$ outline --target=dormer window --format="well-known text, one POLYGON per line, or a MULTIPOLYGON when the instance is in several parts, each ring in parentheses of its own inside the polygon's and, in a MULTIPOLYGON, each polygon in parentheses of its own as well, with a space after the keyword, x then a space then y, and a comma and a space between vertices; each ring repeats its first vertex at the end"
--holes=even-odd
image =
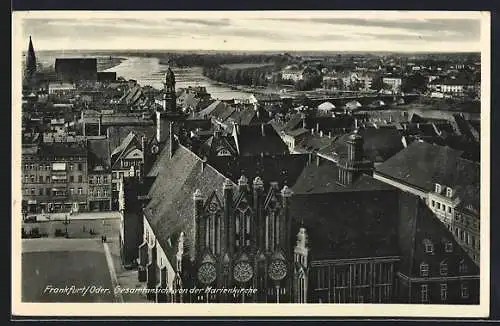
POLYGON ((440 275, 443 276, 447 276, 448 272, 448 266, 446 261, 442 261, 440 264, 440 275))
POLYGON ((453 194, 453 192, 451 188, 447 187, 446 190, 446 197, 451 198, 453 194))
POLYGON ((435 192, 439 194, 441 193, 441 185, 436 183, 435 186, 435 192))
POLYGON ((445 244, 445 252, 449 253, 453 252, 453 246, 452 242, 448 241, 446 241, 445 244))
POLYGON ((466 263, 465 265, 465 261, 462 259, 459 264, 459 272, 460 274, 464 274, 467 273, 468 269, 466 263))
POLYGON ((425 252, 428 253, 433 253, 433 251, 434 247, 432 242, 428 239, 426 239, 424 240, 425 252))

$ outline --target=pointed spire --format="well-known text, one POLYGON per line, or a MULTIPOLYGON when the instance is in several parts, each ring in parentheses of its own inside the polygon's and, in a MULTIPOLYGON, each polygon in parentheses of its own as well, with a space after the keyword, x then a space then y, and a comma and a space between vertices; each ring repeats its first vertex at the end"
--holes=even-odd
POLYGON ((26 77, 27 79, 31 79, 35 73, 36 71, 37 64, 36 63, 36 57, 31 37, 30 35, 29 40, 29 44, 26 62, 26 77))

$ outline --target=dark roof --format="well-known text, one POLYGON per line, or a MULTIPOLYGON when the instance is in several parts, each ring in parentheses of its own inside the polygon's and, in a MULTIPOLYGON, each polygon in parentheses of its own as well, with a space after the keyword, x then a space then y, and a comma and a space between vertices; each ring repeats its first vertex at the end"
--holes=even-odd
POLYGON ((335 141, 335 137, 331 138, 325 135, 321 136, 316 134, 314 135, 310 133, 301 138, 300 141, 295 144, 295 150, 301 150, 305 152, 318 152, 325 148, 329 146, 335 141))
POLYGON ((293 130, 302 126, 302 122, 303 118, 302 118, 301 114, 293 114, 285 124, 283 128, 284 131, 288 131, 293 130))
POLYGON ((354 127, 355 120, 354 116, 350 115, 338 115, 340 116, 331 117, 319 116, 306 118, 306 128, 317 128, 319 125, 319 130, 326 132, 331 131, 337 129, 348 129, 354 127))
POLYGON ((245 109, 237 110, 233 110, 233 112, 230 116, 229 119, 230 119, 236 123, 242 125, 248 125, 252 123, 257 114, 257 111, 252 108, 243 108, 245 109))
POLYGON ((81 156, 87 156, 87 149, 85 143, 60 143, 54 142, 56 143, 44 143, 40 145, 39 150, 39 154, 42 156, 54 156, 58 157, 81 156))
POLYGON ((284 154, 289 152, 288 148, 281 138, 270 124, 262 124, 260 125, 239 125, 237 129, 237 143, 239 155, 243 156, 248 155, 260 155, 261 153, 268 154, 284 154), (264 136, 262 133, 262 127, 264 130, 264 136))
MULTIPOLYGON (((374 162, 383 162, 404 148, 401 138, 402 136, 397 129, 391 128, 368 128, 364 129, 360 129, 359 133, 363 138, 364 142, 363 146, 364 156, 374 162)), ((348 136, 347 134, 339 137, 329 146, 320 150, 321 154, 334 158, 339 159, 347 156, 347 146, 346 141, 348 136)))
POLYGON ((480 166, 478 163, 461 158, 463 152, 452 149, 448 147, 440 146, 419 141, 416 141, 377 167, 376 168, 377 172, 386 176, 427 191, 433 191, 435 182, 437 183, 448 186, 456 190, 461 200, 473 205, 479 210, 480 178, 480 166))
POLYGON ((479 275, 479 270, 475 264, 455 240, 453 235, 449 231, 443 223, 439 221, 423 200, 409 193, 400 192, 400 202, 399 243, 402 252, 399 270, 407 276, 420 277, 420 264, 424 262, 429 265, 429 277, 440 277, 440 264, 444 259, 448 264, 448 269, 449 275, 459 275, 459 263, 463 259, 468 268, 467 275, 479 275), (434 247, 434 254, 426 254, 424 242, 430 241, 434 247), (446 242, 451 242, 454 250, 450 253, 445 253, 444 246, 446 242))
POLYGON ((193 194, 199 188, 204 196, 209 196, 214 190, 221 199, 222 197, 222 187, 225 177, 207 164, 202 170, 202 160, 181 145, 175 152, 172 158, 162 155, 160 163, 163 167, 156 178, 149 192, 150 200, 144 210, 145 217, 153 230, 158 241, 166 253, 170 261, 175 254, 176 250, 175 242, 181 231, 186 234, 186 252, 193 257, 194 251, 193 241, 194 237, 193 194))
POLYGON ((214 157, 209 163, 221 173, 236 183, 242 174, 246 176, 248 180, 252 180, 259 175, 267 189, 269 182, 278 182, 281 188, 285 184, 290 185, 294 184, 304 168, 307 162, 308 157, 305 155, 288 155, 256 156, 232 157, 214 157))
MULTIPOLYGON (((290 203, 290 212, 292 220, 292 229, 297 231, 299 227, 305 227, 308 234, 309 246, 311 248, 309 260, 348 259, 356 258, 398 256, 399 254, 397 229, 398 211, 397 191, 358 191, 354 192, 319 193, 315 194, 293 194, 290 203)), ((293 231, 292 237, 297 233, 293 231)), ((291 239, 295 243, 295 238, 291 239)))
POLYGON ((293 184, 292 190, 297 194, 312 194, 338 192, 376 191, 393 190, 394 188, 367 175, 360 176, 353 184, 346 186, 343 185, 338 182, 338 169, 337 164, 321 158, 318 166, 314 158, 311 163, 304 168, 294 185, 293 184))
MULTIPOLYGON (((145 136, 148 140, 156 136, 156 128, 153 124, 149 126, 114 126, 108 127, 110 147, 110 150, 113 151, 117 148, 130 133, 130 132, 134 132, 139 138, 145 136)), ((168 126, 166 131, 168 134, 168 126)))
POLYGON ((92 170, 95 166, 101 165, 105 169, 109 168, 111 163, 110 159, 111 159, 109 144, 109 139, 96 139, 90 140, 89 138, 88 143, 88 148, 89 152, 88 161, 89 170, 92 170))

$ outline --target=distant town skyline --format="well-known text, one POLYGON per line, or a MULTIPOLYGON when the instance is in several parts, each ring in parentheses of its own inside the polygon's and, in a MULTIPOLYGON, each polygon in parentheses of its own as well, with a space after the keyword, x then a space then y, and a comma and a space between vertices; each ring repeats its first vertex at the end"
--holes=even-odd
POLYGON ((280 12, 261 12, 261 17, 255 14, 259 12, 213 12, 155 13, 148 16, 141 13, 130 15, 126 12, 117 16, 82 13, 69 15, 54 15, 51 11, 50 15, 26 14, 22 19, 22 37, 27 41, 32 36, 36 50, 121 50, 125 49, 150 50, 204 50, 227 51, 378 51, 405 52, 475 52, 481 50, 481 16, 458 13, 454 16, 445 13, 441 14, 418 16, 410 12, 389 12, 385 15, 373 12, 352 12, 348 13, 340 12, 294 12, 287 14, 280 12))

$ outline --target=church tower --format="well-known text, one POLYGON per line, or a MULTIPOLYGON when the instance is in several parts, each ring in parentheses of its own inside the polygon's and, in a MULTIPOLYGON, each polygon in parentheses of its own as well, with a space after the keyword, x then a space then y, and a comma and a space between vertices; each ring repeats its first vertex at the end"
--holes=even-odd
POLYGON ((372 172, 373 168, 373 162, 364 158, 364 152, 363 148, 364 142, 363 138, 356 129, 352 134, 348 136, 346 143, 347 143, 347 158, 340 161, 338 165, 339 169, 339 182, 344 185, 349 185, 353 183, 363 174, 368 174, 372 172))
POLYGON ((171 68, 170 60, 169 62, 168 67, 165 76, 164 88, 163 101, 163 110, 167 112, 176 112, 176 103, 175 76, 171 68))
POLYGON ((32 86, 32 84, 34 80, 35 75, 37 66, 36 57, 31 37, 30 35, 29 41, 29 45, 26 60, 25 74, 24 76, 25 82, 27 86, 32 86))

